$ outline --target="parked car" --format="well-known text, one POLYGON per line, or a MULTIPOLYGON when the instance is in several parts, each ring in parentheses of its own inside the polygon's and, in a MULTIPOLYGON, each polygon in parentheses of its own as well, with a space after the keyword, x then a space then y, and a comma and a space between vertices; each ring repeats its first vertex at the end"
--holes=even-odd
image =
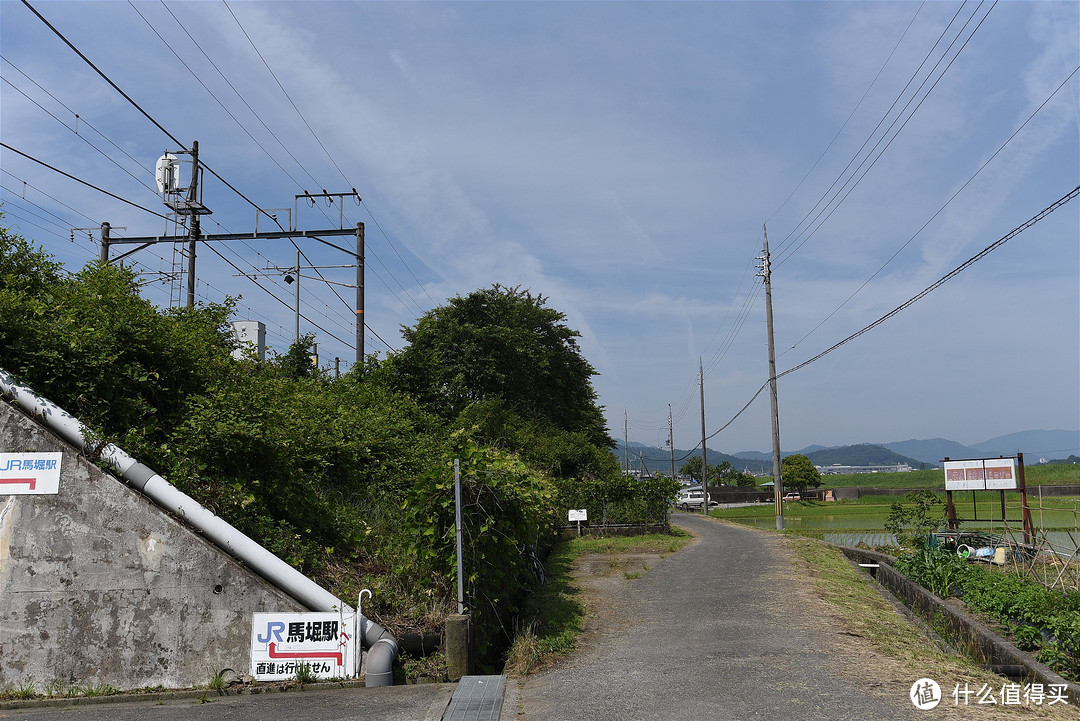
POLYGON ((783 501, 800 501, 802 496, 798 493, 788 493, 783 496, 783 501))
MULTIPOLYGON (((674 505, 684 511, 692 509, 701 509, 705 501, 705 493, 700 489, 685 489, 678 492, 674 505)), ((711 500, 711 493, 708 499, 709 507, 717 506, 719 504, 711 500)))

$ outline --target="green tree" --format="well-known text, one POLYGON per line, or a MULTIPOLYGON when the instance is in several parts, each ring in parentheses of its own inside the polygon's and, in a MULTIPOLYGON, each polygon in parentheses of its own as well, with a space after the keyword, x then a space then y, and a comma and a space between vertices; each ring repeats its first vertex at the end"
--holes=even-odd
POLYGON ((576 339, 581 335, 564 324, 565 314, 546 306, 546 299, 518 287, 510 288, 498 285, 449 299, 447 304, 427 312, 414 326, 401 329, 409 346, 389 359, 399 385, 435 413, 452 421, 471 404, 500 398, 506 409, 522 418, 540 419, 557 430, 584 434, 590 443, 613 447, 591 379, 597 372, 582 355, 576 339))
MULTIPOLYGON (((728 461, 723 461, 718 464, 710 464, 708 471, 709 484, 724 485, 746 485, 739 482, 745 475, 734 469, 728 461)), ((680 474, 689 475, 696 481, 700 483, 701 477, 702 460, 700 455, 693 455, 679 469, 680 474)))
POLYGON ((785 490, 793 491, 801 493, 805 492, 808 487, 816 488, 821 486, 821 478, 820 474, 813 464, 804 454, 794 454, 781 459, 781 477, 785 490))

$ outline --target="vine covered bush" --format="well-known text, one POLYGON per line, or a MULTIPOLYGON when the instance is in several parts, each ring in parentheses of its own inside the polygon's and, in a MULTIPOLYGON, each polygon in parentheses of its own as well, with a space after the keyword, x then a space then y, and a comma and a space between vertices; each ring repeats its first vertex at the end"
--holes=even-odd
POLYGON ((403 335, 414 344, 381 360, 373 356, 338 379, 308 363, 310 336, 266 362, 231 357, 233 300, 186 309, 159 309, 139 295, 137 274, 126 267, 93 262, 73 274, 31 243, 0 226, 0 366, 81 419, 99 442, 113 441, 264 546, 350 603, 362 587, 376 592, 364 608, 395 630, 435 630, 455 607, 456 586, 452 460, 461 459, 466 600, 483 643, 494 652, 513 625, 515 612, 542 574, 541 560, 570 508, 589 507, 591 516, 616 521, 660 519, 673 490, 660 481, 638 482, 620 478, 591 379, 595 372, 576 347, 577 335, 540 295, 496 285, 429 312, 403 335))

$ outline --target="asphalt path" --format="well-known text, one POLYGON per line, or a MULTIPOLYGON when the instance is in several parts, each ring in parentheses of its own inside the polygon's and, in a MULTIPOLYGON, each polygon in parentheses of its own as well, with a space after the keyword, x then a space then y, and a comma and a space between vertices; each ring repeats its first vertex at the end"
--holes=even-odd
POLYGON ((501 721, 653 721, 697 719, 798 719, 847 720, 921 718, 906 695, 915 679, 878 683, 874 678, 871 653, 842 631, 795 562, 786 556, 781 538, 760 532, 714 522, 692 514, 675 514, 674 522, 698 536, 698 542, 658 563, 640 578, 616 584, 616 589, 602 599, 606 608, 589 610, 599 615, 595 634, 560 667, 509 683, 501 721))

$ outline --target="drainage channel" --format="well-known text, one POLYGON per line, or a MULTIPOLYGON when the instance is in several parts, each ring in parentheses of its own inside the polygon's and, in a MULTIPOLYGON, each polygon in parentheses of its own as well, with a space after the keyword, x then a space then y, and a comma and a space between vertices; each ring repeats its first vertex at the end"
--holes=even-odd
POLYGON ((442 721, 498 721, 500 717, 506 676, 500 675, 490 676, 466 676, 461 678, 451 700, 442 717, 442 721))

